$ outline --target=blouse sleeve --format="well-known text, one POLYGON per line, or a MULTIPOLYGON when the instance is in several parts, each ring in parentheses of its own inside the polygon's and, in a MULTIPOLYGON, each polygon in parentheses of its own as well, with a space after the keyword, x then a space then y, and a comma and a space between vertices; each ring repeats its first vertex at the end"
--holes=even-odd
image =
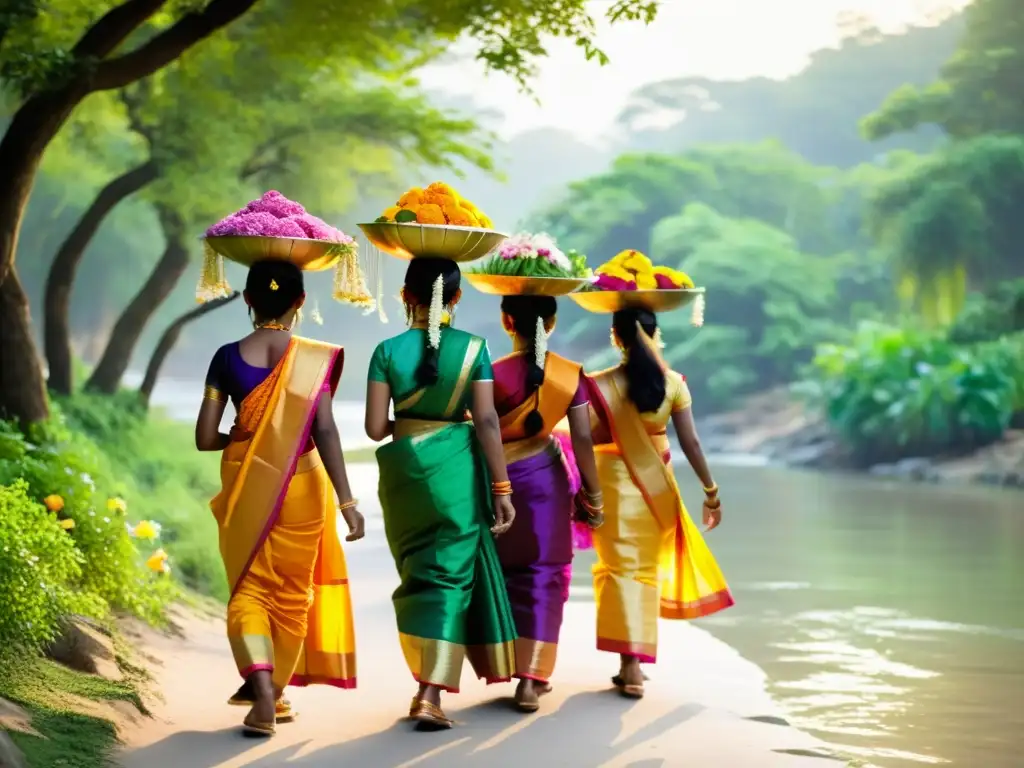
POLYGON ((578 381, 577 388, 569 407, 572 408, 589 404, 589 397, 583 376, 582 370, 581 370, 578 381))
POLYGON ((205 382, 204 398, 226 403, 228 398, 226 393, 228 389, 226 347, 221 346, 211 360, 205 382))
POLYGON ((671 411, 674 413, 684 410, 692 405, 692 399, 684 377, 677 374, 673 378, 675 382, 672 397, 672 404, 671 411))
POLYGON ((370 360, 368 374, 368 381, 373 381, 383 383, 389 383, 387 375, 388 369, 388 356, 383 342, 378 344, 373 353, 370 360))
POLYGON ((494 377, 493 366, 486 341, 484 341, 476 362, 472 377, 472 381, 493 381, 494 377))

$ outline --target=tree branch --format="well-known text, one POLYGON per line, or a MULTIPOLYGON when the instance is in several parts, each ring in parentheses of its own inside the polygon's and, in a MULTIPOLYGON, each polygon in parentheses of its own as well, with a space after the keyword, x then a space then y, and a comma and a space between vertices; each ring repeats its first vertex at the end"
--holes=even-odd
POLYGON ((138 48, 123 55, 102 62, 97 68, 93 84, 93 90, 110 90, 124 87, 157 71, 173 61, 189 48, 232 22, 251 8, 258 0, 211 0, 201 11, 188 13, 171 26, 138 48))
POLYGON ((87 30, 72 50, 73 57, 80 59, 90 58, 103 59, 119 47, 128 36, 144 23, 164 4, 165 0, 128 0, 109 11, 87 30))
POLYGON ((231 295, 210 301, 185 313, 172 322, 163 333, 156 346, 147 366, 139 392, 144 407, 148 407, 161 368, 170 352, 176 343, 184 327, 188 324, 211 312, 216 310, 237 299, 241 294, 235 290, 231 295))

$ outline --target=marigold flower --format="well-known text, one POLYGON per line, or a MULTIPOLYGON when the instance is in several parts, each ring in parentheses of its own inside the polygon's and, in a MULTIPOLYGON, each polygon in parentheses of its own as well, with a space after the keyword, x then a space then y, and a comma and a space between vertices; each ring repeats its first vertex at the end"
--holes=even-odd
POLYGON ((396 205, 387 208, 382 212, 382 217, 388 220, 393 222, 397 213, 401 210, 401 206, 396 205))
POLYGON ((155 551, 146 561, 146 565, 151 571, 162 573, 168 573, 170 570, 168 563, 168 555, 162 548, 155 551))
POLYGON ((642 253, 635 250, 621 252, 616 258, 617 262, 620 267, 627 269, 636 273, 651 273, 653 269, 653 263, 642 253))
POLYGON ((487 216, 481 213, 477 209, 474 212, 479 222, 479 227, 486 229, 494 229, 493 221, 487 216))
POLYGON ((52 494, 44 498, 43 503, 50 512, 57 513, 63 510, 65 503, 62 497, 57 494, 52 494))
POLYGON ((419 206, 423 201, 424 191, 418 187, 413 187, 400 197, 396 204, 400 207, 409 209, 413 206, 419 206))
POLYGON ((419 206, 416 212, 417 222, 421 224, 445 225, 446 221, 442 208, 436 204, 424 204, 419 206))
POLYGON ((146 520, 142 520, 131 531, 132 535, 137 538, 152 541, 159 537, 160 531, 160 527, 157 523, 146 520))
POLYGON ((75 520, 68 518, 59 521, 60 527, 65 530, 72 530, 75 526, 75 520))
POLYGON ((443 182, 433 182, 426 187, 427 192, 443 194, 457 199, 457 194, 451 186, 443 182))
POLYGON ((442 210, 448 223, 457 226, 466 226, 473 227, 478 226, 478 221, 474 215, 462 207, 456 204, 449 204, 442 206, 442 210))
POLYGON ((668 267, 658 266, 653 269, 655 277, 667 279, 671 284, 666 286, 663 280, 659 280, 659 288, 693 288, 694 284, 692 280, 686 273, 668 267))
POLYGON ((115 497, 107 500, 106 507, 109 512, 119 514, 125 514, 127 507, 126 503, 121 497, 115 497))
POLYGON ((610 262, 596 269, 596 272, 599 276, 604 275, 628 282, 635 282, 635 274, 610 262))
POLYGON ((649 272, 637 272, 636 279, 637 288, 641 290, 649 290, 656 289, 658 285, 655 275, 649 272))

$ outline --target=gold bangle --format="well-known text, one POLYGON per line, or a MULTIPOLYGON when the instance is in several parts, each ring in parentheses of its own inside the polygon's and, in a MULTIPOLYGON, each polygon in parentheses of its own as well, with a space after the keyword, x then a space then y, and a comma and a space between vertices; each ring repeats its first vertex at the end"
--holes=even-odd
POLYGON ((709 487, 703 487, 704 491, 707 496, 713 496, 717 494, 719 489, 718 484, 714 483, 709 487))
POLYGON ((511 493, 512 485, 510 481, 500 481, 498 482, 491 482, 491 489, 493 494, 500 495, 504 495, 506 491, 509 495, 511 493))
POLYGON ((227 397, 217 389, 211 386, 207 385, 204 390, 204 399, 207 399, 223 403, 227 401, 227 397))
POLYGON ((705 499, 704 505, 710 509, 717 509, 721 507, 721 500, 715 497, 709 497, 705 499))
POLYGON ((356 507, 358 504, 358 500, 353 498, 343 503, 339 504, 338 510, 342 512, 349 509, 356 507))

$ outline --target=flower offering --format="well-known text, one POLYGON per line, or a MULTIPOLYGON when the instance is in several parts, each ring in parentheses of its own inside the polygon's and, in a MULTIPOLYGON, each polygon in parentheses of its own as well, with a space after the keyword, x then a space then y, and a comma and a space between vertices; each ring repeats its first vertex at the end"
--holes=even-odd
POLYGON ((349 245, 355 244, 353 238, 306 211, 302 205, 287 198, 278 191, 270 190, 258 199, 250 202, 243 208, 210 227, 206 232, 206 237, 245 236, 309 239, 349 245))
POLYGON ((553 238, 545 233, 532 234, 520 233, 507 240, 475 273, 515 277, 576 278, 591 277, 591 271, 587 266, 585 256, 573 250, 565 252, 558 248, 553 238))
POLYGON ((469 201, 463 198, 449 185, 442 182, 434 182, 425 188, 413 187, 400 197, 394 206, 387 208, 377 220, 378 223, 415 223, 429 225, 447 225, 489 229, 494 228, 491 219, 481 212, 469 201))
POLYGON ((662 266, 654 266, 648 257, 636 250, 624 250, 596 270, 597 278, 594 283, 595 287, 604 290, 621 291, 667 289, 692 289, 694 284, 690 277, 683 272, 662 266))

